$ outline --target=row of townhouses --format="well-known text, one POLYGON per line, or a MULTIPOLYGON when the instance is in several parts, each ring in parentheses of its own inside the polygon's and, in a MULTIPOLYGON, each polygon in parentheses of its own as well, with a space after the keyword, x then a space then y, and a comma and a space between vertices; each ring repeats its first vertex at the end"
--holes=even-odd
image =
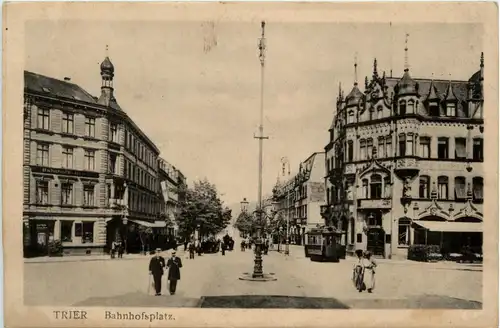
POLYGON ((375 59, 371 78, 366 77, 363 91, 356 81, 346 97, 340 86, 333 119, 324 153, 315 153, 300 166, 299 173, 287 181, 277 183, 272 192, 291 224, 290 233, 295 236, 307 232, 308 227, 319 225, 335 226, 342 233, 341 242, 351 254, 357 249, 371 250, 374 254, 387 258, 406 258, 409 245, 426 244, 438 245, 450 252, 459 250, 465 245, 480 248, 482 244, 484 134, 483 101, 484 59, 481 53, 479 69, 467 80, 439 80, 431 78, 413 78, 407 66, 401 77, 386 76, 385 71, 380 75, 375 59))
POLYGON ((107 56, 100 66, 101 82, 101 95, 96 98, 67 78, 61 80, 27 71, 24 72, 24 178, 23 229, 25 256, 33 256, 46 254, 50 241, 61 241, 65 254, 103 253, 109 249, 113 241, 125 242, 126 251, 134 251, 138 249, 139 230, 150 227, 156 236, 175 236, 175 222, 174 215, 178 196, 175 189, 186 183, 185 178, 179 170, 160 157, 159 149, 122 109, 114 96, 113 80, 115 70, 110 60, 107 56))

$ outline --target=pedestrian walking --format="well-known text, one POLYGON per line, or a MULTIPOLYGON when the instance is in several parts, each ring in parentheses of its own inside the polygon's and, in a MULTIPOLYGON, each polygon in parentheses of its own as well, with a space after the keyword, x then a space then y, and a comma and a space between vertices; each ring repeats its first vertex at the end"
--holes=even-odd
POLYGON ((149 266, 149 274, 153 276, 154 283, 155 289, 155 296, 160 296, 161 294, 161 280, 164 272, 165 262, 164 258, 160 256, 161 249, 157 248, 155 252, 155 255, 151 258, 149 266))
POLYGON ((184 244, 184 252, 186 252, 187 251, 188 241, 185 241, 184 244))
POLYGON ((226 247, 227 247, 225 243, 222 243, 221 247, 222 255, 223 256, 225 256, 226 247))
POLYGON ((124 244, 121 242, 119 242, 118 245, 118 258, 123 258, 124 248, 124 244))
POLYGON ((180 280, 180 268, 182 268, 182 262, 180 258, 176 257, 176 252, 174 251, 173 250, 171 258, 167 261, 167 266, 169 269, 168 273, 169 289, 171 295, 175 295, 178 280, 180 280))
POLYGON ((368 293, 372 293, 375 287, 375 269, 377 265, 375 261, 372 257, 372 253, 370 251, 366 251, 362 262, 364 267, 364 272, 363 281, 368 293))
POLYGON ((353 268, 353 273, 352 280, 355 287, 359 292, 361 292, 365 289, 364 282, 364 276, 363 255, 363 251, 359 249, 355 251, 357 258, 353 268))
POLYGON ((116 243, 114 240, 111 244, 111 249, 110 251, 111 259, 114 259, 115 257, 116 247, 116 243))
POLYGON ((195 251, 195 246, 193 242, 190 242, 188 246, 189 252, 189 259, 194 259, 195 251))

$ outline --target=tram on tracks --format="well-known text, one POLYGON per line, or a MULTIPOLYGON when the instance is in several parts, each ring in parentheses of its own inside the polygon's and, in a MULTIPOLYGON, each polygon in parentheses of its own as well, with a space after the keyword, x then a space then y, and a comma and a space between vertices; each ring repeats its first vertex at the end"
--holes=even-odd
POLYGON ((313 228, 306 233, 305 243, 304 248, 306 257, 309 257, 311 261, 328 262, 339 262, 340 259, 345 259, 346 249, 344 245, 341 245, 341 237, 343 232, 333 227, 316 227, 318 228, 313 228))

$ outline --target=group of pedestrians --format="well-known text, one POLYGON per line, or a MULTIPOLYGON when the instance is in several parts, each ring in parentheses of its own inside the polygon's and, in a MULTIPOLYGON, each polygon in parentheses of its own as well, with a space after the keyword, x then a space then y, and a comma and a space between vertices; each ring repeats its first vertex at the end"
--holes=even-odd
POLYGON ((373 258, 371 252, 369 251, 364 252, 358 249, 355 253, 357 258, 353 270, 353 275, 352 279, 355 287, 359 292, 363 292, 366 289, 368 293, 372 293, 375 287, 375 269, 377 266, 377 264, 373 258))
POLYGON ((119 258, 123 258, 124 248, 124 246, 122 242, 113 241, 111 245, 111 252, 110 250, 111 259, 113 259, 117 256, 119 258))
MULTIPOLYGON (((155 291, 155 296, 160 296, 162 288, 162 279, 164 272, 164 268, 168 268, 168 273, 167 278, 170 295, 175 295, 176 291, 177 285, 178 280, 180 280, 180 268, 182 268, 182 262, 180 258, 176 256, 176 251, 174 250, 172 251, 171 256, 166 263, 164 258, 160 255, 161 249, 157 248, 154 255, 151 259, 149 265, 149 273, 153 278, 153 283, 155 291)), ((148 290, 151 285, 151 280, 148 284, 148 290)))

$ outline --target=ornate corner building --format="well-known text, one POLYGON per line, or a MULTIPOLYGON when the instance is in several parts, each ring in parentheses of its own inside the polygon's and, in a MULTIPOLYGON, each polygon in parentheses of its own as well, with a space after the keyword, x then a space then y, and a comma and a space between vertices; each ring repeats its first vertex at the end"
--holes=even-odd
POLYGON ((161 203, 159 172, 159 149, 121 108, 114 95, 113 81, 115 68, 107 56, 100 66, 101 82, 101 97, 94 97, 67 78, 61 80, 26 71, 24 73, 24 190, 23 219, 25 252, 38 255, 46 253, 50 242, 58 239, 62 244, 65 254, 102 253, 108 249, 112 241, 123 241, 127 251, 134 252, 138 246, 137 232, 140 226, 156 229, 165 228, 165 221, 160 219, 161 203))
POLYGON ((483 197, 483 145, 484 141, 483 98, 484 60, 481 53, 479 70, 467 81, 427 79, 413 78, 407 65, 401 78, 379 75, 375 59, 371 80, 366 77, 364 92, 360 90, 356 80, 351 91, 346 96, 340 87, 336 105, 336 111, 329 133, 329 141, 325 148, 326 156, 326 186, 327 204, 322 209, 322 214, 327 224, 336 226, 343 231, 342 242, 350 253, 357 249, 370 250, 375 254, 386 258, 406 257, 408 246, 415 244, 437 245, 451 252, 459 250, 466 243, 472 247, 482 247, 483 197))

